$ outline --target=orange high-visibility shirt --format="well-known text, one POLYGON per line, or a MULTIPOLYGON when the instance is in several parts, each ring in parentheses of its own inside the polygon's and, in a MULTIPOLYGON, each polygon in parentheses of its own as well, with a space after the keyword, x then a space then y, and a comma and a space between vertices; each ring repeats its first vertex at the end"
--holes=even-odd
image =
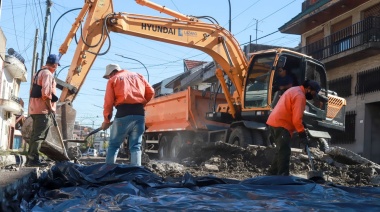
MULTIPOLYGON (((45 100, 50 99, 52 99, 52 94, 56 94, 56 82, 52 73, 45 65, 39 72, 38 76, 36 77, 36 81, 38 85, 42 86, 41 92, 43 97, 39 98, 30 98, 29 105, 29 114, 48 114, 49 112, 48 106, 46 105, 45 100)), ((56 110, 56 102, 51 102, 52 108, 55 113, 56 110)), ((38 74, 36 73, 33 77, 33 84, 34 82, 35 76, 38 74)))
POLYGON ((132 72, 125 70, 119 71, 113 76, 108 80, 104 101, 104 109, 103 114, 104 118, 104 122, 109 123, 112 117, 113 107, 123 104, 139 104, 139 103, 144 105, 150 101, 153 97, 155 92, 153 88, 145 79, 141 74, 132 72))
POLYGON ((301 132, 305 130, 302 121, 305 108, 306 104, 305 90, 303 86, 297 86, 288 89, 280 98, 277 104, 271 113, 266 123, 270 126, 275 127, 282 127, 288 130, 292 136, 294 131, 301 132))

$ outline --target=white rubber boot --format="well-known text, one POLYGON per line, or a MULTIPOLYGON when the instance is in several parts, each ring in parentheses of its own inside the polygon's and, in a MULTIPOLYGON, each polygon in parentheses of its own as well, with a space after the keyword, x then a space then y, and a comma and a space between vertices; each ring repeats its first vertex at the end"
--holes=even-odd
POLYGON ((142 152, 140 151, 136 151, 138 152, 131 152, 130 165, 135 166, 141 166, 141 162, 142 152))

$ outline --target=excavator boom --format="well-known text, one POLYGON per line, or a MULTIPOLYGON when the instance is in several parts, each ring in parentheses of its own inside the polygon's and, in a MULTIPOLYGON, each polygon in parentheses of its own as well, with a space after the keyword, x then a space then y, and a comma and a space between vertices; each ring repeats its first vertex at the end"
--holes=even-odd
POLYGON ((60 54, 64 54, 77 29, 80 22, 84 21, 84 26, 82 30, 82 37, 77 46, 66 80, 66 84, 71 85, 71 89, 67 85, 63 90, 60 97, 61 102, 67 101, 72 102, 75 98, 84 82, 87 75, 92 65, 104 43, 109 37, 109 32, 115 32, 177 45, 197 49, 206 53, 212 57, 218 65, 219 71, 218 76, 233 117, 235 112, 233 104, 239 101, 234 101, 227 88, 223 74, 227 75, 236 88, 239 98, 242 94, 243 77, 247 68, 247 60, 240 48, 239 44, 229 31, 216 24, 202 22, 195 18, 189 17, 168 9, 164 7, 145 0, 136 0, 137 3, 150 7, 160 12, 163 12, 175 18, 165 18, 125 13, 123 12, 115 13, 113 9, 112 0, 104 0, 102 1, 94 0, 92 1, 86 1, 84 6, 73 26, 65 41, 61 46, 60 50, 60 54), (83 15, 86 10, 88 15, 83 15))

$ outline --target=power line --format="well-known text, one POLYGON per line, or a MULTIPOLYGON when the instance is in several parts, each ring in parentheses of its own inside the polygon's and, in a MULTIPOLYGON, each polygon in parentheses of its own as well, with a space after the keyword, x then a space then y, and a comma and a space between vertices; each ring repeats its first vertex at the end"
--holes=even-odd
MULTIPOLYGON (((274 12, 265 17, 260 20, 258 21, 260 22, 264 22, 262 21, 270 17, 278 12, 282 10, 294 2, 298 0, 294 0, 284 6, 280 8, 274 12)), ((253 25, 249 25, 245 28, 234 35, 237 35, 241 33, 251 27, 255 25, 254 23, 253 25)), ((253 20, 252 18, 251 23, 253 20)))
POLYGON ((173 1, 174 0, 171 0, 172 3, 179 12, 180 12, 180 11, 177 6, 173 1))
POLYGON ((233 20, 249 9, 256 4, 262 0, 259 0, 255 2, 244 10, 234 17, 231 19, 233 20))
MULTIPOLYGON (((13 17, 12 18, 15 32, 16 35, 16 29, 15 31, 16 27, 14 17, 15 17, 13 7, 13 0, 11 0, 12 9, 11 12, 12 10, 12 15, 13 17)), ((18 50, 19 52, 20 50, 19 44, 17 36, 15 36, 18 50)))
MULTIPOLYGON (((280 31, 277 31, 279 30, 275 31, 271 33, 261 37, 254 40, 252 41, 256 41, 269 36, 278 32, 280 31)), ((247 42, 239 45, 242 45, 240 46, 248 44, 251 42, 247 42)))

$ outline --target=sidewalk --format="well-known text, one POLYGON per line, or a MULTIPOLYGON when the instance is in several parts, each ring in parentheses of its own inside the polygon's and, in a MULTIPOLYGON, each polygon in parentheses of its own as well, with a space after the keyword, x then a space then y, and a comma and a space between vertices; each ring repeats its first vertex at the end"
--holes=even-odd
POLYGON ((26 157, 25 155, 21 155, 17 154, 15 155, 1 155, 0 158, 0 166, 1 168, 12 165, 24 166, 26 161, 26 157))

